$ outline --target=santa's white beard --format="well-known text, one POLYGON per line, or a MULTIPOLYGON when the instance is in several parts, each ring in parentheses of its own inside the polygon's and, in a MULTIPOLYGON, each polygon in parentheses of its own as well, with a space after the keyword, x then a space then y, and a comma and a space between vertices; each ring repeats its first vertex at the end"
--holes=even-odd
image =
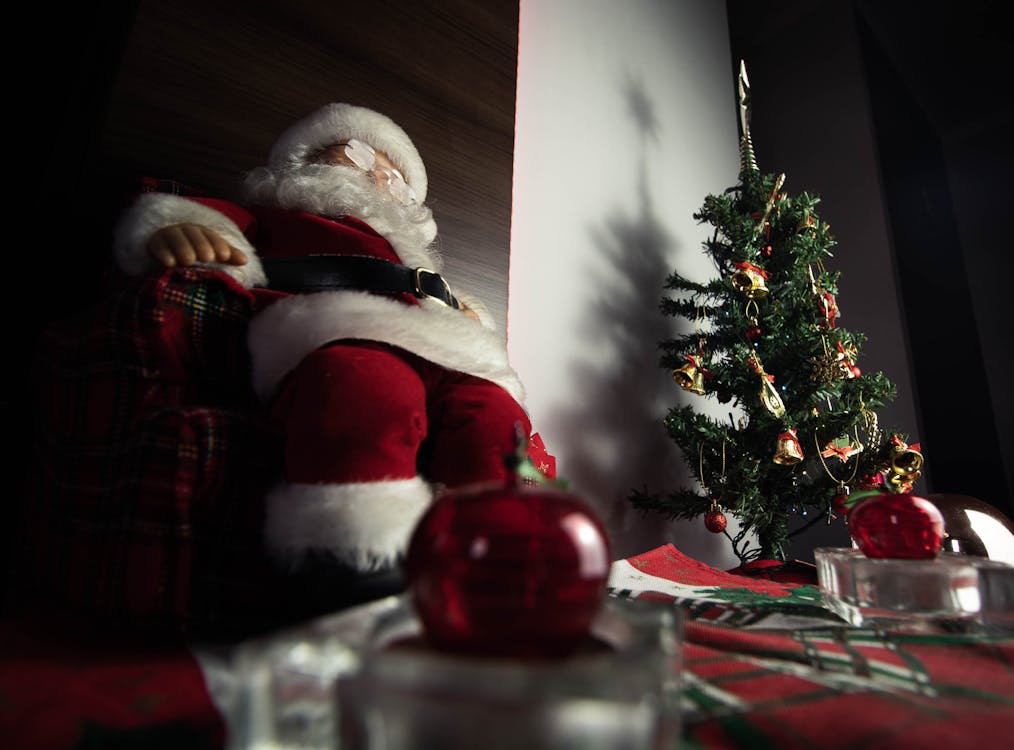
POLYGON ((308 164, 292 169, 274 171, 266 167, 257 168, 248 174, 243 183, 244 199, 250 203, 281 208, 298 210, 333 219, 349 216, 362 220, 391 243, 399 255, 408 250, 414 253, 425 249, 431 270, 438 271, 441 264, 436 250, 430 246, 437 234, 437 228, 430 209, 422 204, 403 205, 385 190, 379 189, 371 176, 357 168, 320 164, 308 164))

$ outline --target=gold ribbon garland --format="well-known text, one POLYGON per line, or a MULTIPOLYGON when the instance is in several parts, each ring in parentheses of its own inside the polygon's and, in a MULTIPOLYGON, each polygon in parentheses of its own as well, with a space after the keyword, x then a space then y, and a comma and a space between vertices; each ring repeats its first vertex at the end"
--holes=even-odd
POLYGON ((768 198, 763 215, 754 230, 754 236, 760 235, 769 221, 770 215, 773 209, 778 196, 778 193, 785 181, 786 175, 783 173, 778 175, 776 182, 768 198))

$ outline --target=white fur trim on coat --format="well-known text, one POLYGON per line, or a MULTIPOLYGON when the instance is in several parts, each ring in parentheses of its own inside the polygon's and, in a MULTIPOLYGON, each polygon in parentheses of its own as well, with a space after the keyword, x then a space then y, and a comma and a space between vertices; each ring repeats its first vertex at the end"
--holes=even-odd
POLYGON ((329 291, 283 298, 256 315, 250 325, 248 340, 252 359, 254 388, 262 399, 269 400, 282 380, 306 355, 327 343, 342 339, 360 339, 384 342, 409 351, 444 368, 470 374, 500 385, 523 407, 524 391, 517 375, 509 364, 506 349, 499 335, 463 313, 434 300, 423 299, 419 306, 405 304, 395 299, 354 291, 329 291))
POLYGON ((363 572, 375 570, 394 564, 405 551, 415 526, 432 501, 432 491, 424 479, 415 478, 363 483, 337 484, 282 484, 271 491, 266 498, 265 541, 272 556, 281 566, 296 567, 305 553, 312 551, 328 551, 341 561, 363 572))
POLYGON ((279 136, 269 155, 269 167, 276 170, 288 169, 304 164, 308 155, 323 147, 351 139, 361 140, 386 154, 401 171, 414 192, 419 203, 424 203, 427 192, 427 177, 424 164, 416 148, 404 130, 387 116, 366 108, 344 103, 333 103, 324 106, 292 125, 279 136))
POLYGON ((476 314, 483 326, 491 330, 496 330, 496 323, 488 308, 482 300, 475 296, 469 293, 455 291, 455 295, 460 303, 476 314))
POLYGON ((219 234, 232 246, 243 251, 248 257, 248 263, 241 266, 219 263, 198 263, 226 273, 247 288, 266 285, 267 279, 256 251, 236 224, 219 211, 181 196, 162 193, 145 193, 123 215, 114 230, 114 254, 121 269, 128 275, 136 275, 160 269, 160 265, 146 251, 147 242, 155 231, 170 226, 183 223, 197 224, 213 230, 219 234))

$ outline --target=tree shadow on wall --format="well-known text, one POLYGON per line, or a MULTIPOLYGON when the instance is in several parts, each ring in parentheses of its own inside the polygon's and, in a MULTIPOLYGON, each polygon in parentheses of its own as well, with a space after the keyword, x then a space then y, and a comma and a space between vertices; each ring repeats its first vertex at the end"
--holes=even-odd
MULTIPOLYGON (((648 186, 652 146, 659 141, 660 127, 652 104, 639 81, 628 77, 622 92, 636 130, 636 160, 635 209, 617 208, 607 212, 603 222, 590 230, 594 262, 583 265, 587 287, 597 291, 576 334, 588 342, 595 361, 575 361, 569 365, 569 377, 583 398, 555 411, 550 418, 566 436, 567 454, 563 475, 573 479, 574 488, 598 508, 613 536, 614 558, 626 557, 671 541, 673 525, 657 514, 647 515, 634 508, 627 499, 633 489, 646 487, 654 491, 666 491, 693 481, 663 426, 664 412, 683 396, 667 373, 659 367, 658 341, 672 336, 672 325, 658 309, 665 279, 672 270, 670 259, 679 247, 660 220, 648 186)), ((614 159, 629 152, 620 144, 614 144, 614 159)))

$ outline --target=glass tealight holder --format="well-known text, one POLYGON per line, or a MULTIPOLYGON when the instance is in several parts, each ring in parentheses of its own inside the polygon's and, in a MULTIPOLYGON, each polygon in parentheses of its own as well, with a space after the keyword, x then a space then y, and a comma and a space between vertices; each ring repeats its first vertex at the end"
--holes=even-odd
POLYGON ((1014 632, 1014 566, 982 558, 943 552, 933 559, 923 560, 868 558, 859 549, 823 547, 814 551, 819 584, 826 606, 851 624, 857 626, 916 628, 951 623, 956 626, 1002 632, 1014 632))
POLYGON ((483 748, 487 750, 507 749, 653 750, 678 745, 680 721, 678 704, 682 631, 681 612, 670 602, 608 598, 593 623, 587 641, 573 653, 562 657, 510 658, 454 653, 429 647, 422 627, 406 599, 399 608, 379 616, 356 673, 339 682, 338 695, 342 747, 354 750, 402 750, 483 748))
POLYGON ((235 687, 231 705, 223 707, 228 727, 228 750, 333 750, 340 747, 338 740, 340 720, 336 698, 338 682, 359 671, 361 657, 378 619, 401 607, 398 597, 392 596, 336 614, 322 617, 292 628, 244 642, 237 648, 232 661, 235 687))

